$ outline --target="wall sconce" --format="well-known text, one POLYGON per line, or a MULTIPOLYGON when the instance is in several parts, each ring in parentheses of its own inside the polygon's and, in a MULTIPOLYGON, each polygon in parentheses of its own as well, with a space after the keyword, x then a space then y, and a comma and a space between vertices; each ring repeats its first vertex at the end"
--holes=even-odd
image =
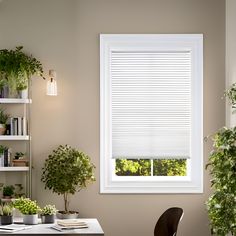
POLYGON ((47 95, 52 96, 57 96, 57 86, 56 75, 56 71, 54 70, 49 70, 49 80, 47 82, 47 95))

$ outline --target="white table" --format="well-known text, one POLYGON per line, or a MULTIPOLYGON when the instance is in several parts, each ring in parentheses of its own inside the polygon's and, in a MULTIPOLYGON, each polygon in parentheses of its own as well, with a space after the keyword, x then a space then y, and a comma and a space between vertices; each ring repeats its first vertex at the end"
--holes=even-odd
POLYGON ((3 235, 54 235, 60 234, 65 235, 63 234, 70 235, 75 235, 73 234, 80 235, 84 235, 84 236, 88 235, 93 236, 100 235, 100 236, 104 235, 104 233, 97 219, 84 219, 80 218, 82 221, 87 223, 88 224, 88 228, 87 228, 68 230, 61 232, 57 230, 51 228, 51 226, 54 224, 43 224, 33 225, 32 228, 19 231, 12 233, 7 234, 7 233, 3 235))

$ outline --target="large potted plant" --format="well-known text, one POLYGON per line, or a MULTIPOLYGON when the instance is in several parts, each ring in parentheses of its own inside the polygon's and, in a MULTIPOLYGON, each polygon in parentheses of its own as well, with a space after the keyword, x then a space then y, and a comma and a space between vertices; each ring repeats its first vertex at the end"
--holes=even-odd
MULTIPOLYGON (((221 236, 225 236, 231 234, 232 236, 236 236, 236 127, 231 128, 223 127, 213 136, 213 149, 210 154, 208 166, 210 167, 210 172, 212 176, 211 185, 213 190, 213 194, 211 195, 206 203, 211 224, 212 234, 221 236)), ((234 84, 225 92, 225 96, 228 97, 234 113, 236 106, 236 84, 234 84)))
POLYGON ((13 222, 13 208, 12 204, 8 203, 7 203, 0 205, 0 216, 1 224, 3 225, 12 224, 13 222))
POLYGON ((27 198, 22 198, 24 197, 17 199, 14 202, 14 207, 20 211, 23 215, 23 223, 27 225, 33 225, 38 224, 38 214, 40 210, 39 206, 38 206, 36 201, 31 200, 27 198))
POLYGON ((28 87, 29 80, 33 75, 37 75, 43 77, 43 70, 41 62, 39 61, 31 55, 28 55, 22 51, 23 47, 19 46, 12 50, 4 49, 0 50, 0 86, 3 87, 7 85, 9 92, 9 97, 17 97, 19 91, 25 91, 28 87))
POLYGON ((44 164, 42 176, 41 180, 45 183, 45 188, 47 188, 58 194, 63 196, 64 202, 64 211, 59 211, 58 218, 77 218, 77 212, 69 210, 69 195, 74 194, 84 188, 86 188, 89 182, 95 181, 95 179, 93 171, 95 167, 91 162, 89 156, 82 152, 78 150, 67 145, 61 145, 55 150, 53 150, 52 154, 48 156, 44 164))
POLYGON ((6 131, 6 126, 8 119, 10 116, 10 115, 4 112, 6 111, 2 108, 0 108, 0 135, 4 135, 6 131))

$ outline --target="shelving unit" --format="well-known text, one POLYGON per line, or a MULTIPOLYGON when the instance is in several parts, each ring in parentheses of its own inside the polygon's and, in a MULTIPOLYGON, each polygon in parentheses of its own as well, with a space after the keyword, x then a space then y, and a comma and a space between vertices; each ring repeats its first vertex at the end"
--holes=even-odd
MULTIPOLYGON (((26 117, 28 124, 28 129, 27 127, 28 132, 27 135, 0 135, 0 144, 6 146, 6 145, 10 147, 15 145, 24 149, 27 154, 28 164, 28 166, 16 166, 0 167, 0 176, 4 176, 5 180, 8 180, 8 178, 15 179, 17 180, 22 179, 27 197, 31 197, 31 184, 32 166, 31 147, 30 124, 30 105, 33 101, 30 99, 14 98, 0 98, 0 106, 3 105, 5 110, 17 108, 15 113, 19 112, 19 110, 23 109, 22 112, 24 117, 26 117)), ((17 151, 17 148, 16 150, 13 151, 17 151)))

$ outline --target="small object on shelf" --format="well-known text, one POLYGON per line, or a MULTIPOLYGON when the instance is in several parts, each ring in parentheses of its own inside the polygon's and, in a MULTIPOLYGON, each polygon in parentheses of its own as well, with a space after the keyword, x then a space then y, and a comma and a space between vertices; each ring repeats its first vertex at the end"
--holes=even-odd
POLYGON ((13 185, 7 185, 3 187, 3 197, 9 199, 10 199, 14 196, 14 192, 15 188, 13 185))
POLYGON ((15 160, 24 159, 25 159, 24 156, 25 158, 25 154, 22 152, 16 152, 15 155, 15 160))
POLYGON ((26 159, 20 159, 16 160, 16 159, 12 161, 13 168, 14 167, 23 167, 28 165, 28 160, 26 159))

